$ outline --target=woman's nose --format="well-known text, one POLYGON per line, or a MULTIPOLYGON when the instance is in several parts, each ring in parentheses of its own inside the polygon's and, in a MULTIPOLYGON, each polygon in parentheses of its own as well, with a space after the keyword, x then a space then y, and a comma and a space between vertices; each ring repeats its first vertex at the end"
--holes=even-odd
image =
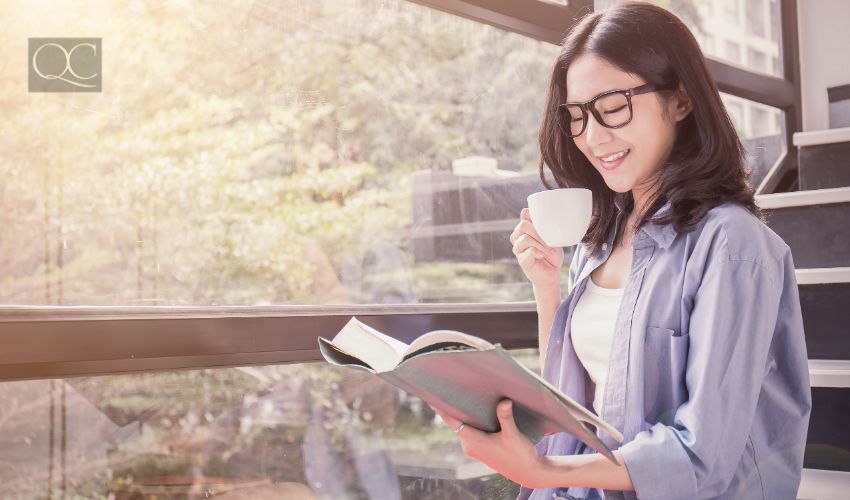
POLYGON ((610 130, 600 124, 592 113, 588 113, 588 120, 585 131, 587 144, 591 146, 595 146, 609 141, 611 136, 610 130))

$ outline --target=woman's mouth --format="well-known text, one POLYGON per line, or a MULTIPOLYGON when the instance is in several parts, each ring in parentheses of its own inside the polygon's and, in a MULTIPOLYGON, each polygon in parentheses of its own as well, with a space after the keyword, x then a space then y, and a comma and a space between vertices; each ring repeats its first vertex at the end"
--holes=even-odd
POLYGON ((612 170, 616 168, 623 162, 625 157, 630 153, 630 149, 626 149, 603 157, 599 157, 602 167, 608 170, 612 170))

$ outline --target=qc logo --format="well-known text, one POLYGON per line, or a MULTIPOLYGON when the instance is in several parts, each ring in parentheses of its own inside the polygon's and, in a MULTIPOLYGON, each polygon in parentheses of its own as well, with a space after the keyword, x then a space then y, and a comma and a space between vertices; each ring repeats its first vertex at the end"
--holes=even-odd
POLYGON ((100 38, 28 38, 28 84, 29 92, 100 92, 102 88, 102 55, 100 38))

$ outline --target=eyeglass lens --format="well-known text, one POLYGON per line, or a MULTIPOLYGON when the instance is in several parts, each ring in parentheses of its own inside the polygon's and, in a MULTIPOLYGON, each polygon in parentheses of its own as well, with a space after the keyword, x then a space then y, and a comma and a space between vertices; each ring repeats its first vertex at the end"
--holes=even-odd
MULTIPOLYGON (((602 120, 603 125, 610 127, 614 127, 621 126, 629 122, 631 118, 631 112, 627 98, 623 93, 613 93, 600 98, 595 101, 594 106, 602 120)), ((572 136, 577 136, 585 129, 584 117, 581 108, 576 105, 566 105, 569 115, 567 119, 570 125, 570 132, 572 136)))

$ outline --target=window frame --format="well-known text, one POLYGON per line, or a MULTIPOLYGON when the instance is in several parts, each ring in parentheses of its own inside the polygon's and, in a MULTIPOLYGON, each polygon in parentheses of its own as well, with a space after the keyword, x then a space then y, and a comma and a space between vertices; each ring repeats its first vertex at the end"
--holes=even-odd
POLYGON ((382 331, 408 343, 420 335, 434 329, 452 329, 479 336, 508 349, 537 347, 537 337, 528 333, 537 331, 537 316, 534 302, 487 303, 299 306, 213 306, 203 307, 120 306, 106 307, 55 306, 0 306, 0 336, 4 341, 4 348, 0 354, 0 381, 116 374, 133 372, 313 362, 323 360, 318 347, 318 337, 332 338, 353 316, 382 331))
MULTIPOLYGON (((133 306, 121 307, 0 306, 0 338, 4 338, 4 348, 0 356, 0 381, 103 375, 144 371, 208 368, 322 361, 317 337, 330 338, 353 316, 406 342, 429 330, 447 328, 474 334, 507 348, 532 348, 538 345, 538 322, 534 301, 490 304, 482 303, 312 306, 178 307, 133 306)), ((756 191, 761 194, 795 189, 796 184, 797 154, 791 138, 802 126, 797 13, 795 0, 780 0, 782 53, 784 73, 782 78, 747 70, 710 57, 707 63, 721 91, 781 109, 785 113, 787 148, 756 191)), ((574 21, 593 10, 593 0, 572 0, 566 6, 541 0, 408 0, 422 5, 558 45, 574 21)))

